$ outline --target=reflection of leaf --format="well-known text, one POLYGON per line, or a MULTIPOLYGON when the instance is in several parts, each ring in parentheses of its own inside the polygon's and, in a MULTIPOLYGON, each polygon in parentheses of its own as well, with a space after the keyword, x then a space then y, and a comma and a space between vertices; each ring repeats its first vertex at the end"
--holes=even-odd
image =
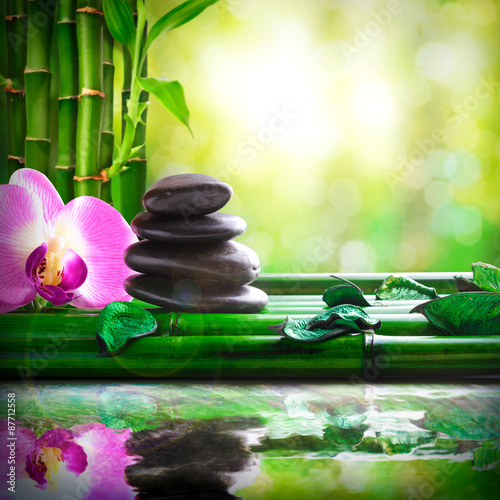
POLYGON ((431 323, 452 335, 500 335, 500 294, 487 292, 462 292, 420 304, 410 311, 424 314, 431 323))
POLYGON ((149 334, 155 331, 157 326, 156 320, 149 311, 143 309, 137 305, 129 302, 117 301, 109 304, 102 310, 99 316, 96 327, 97 333, 96 337, 101 350, 98 356, 108 356, 116 354, 120 351, 132 340, 149 334))
POLYGON ((287 317, 285 321, 279 325, 269 326, 271 330, 284 336, 300 341, 313 342, 343 335, 349 333, 355 333, 380 328, 381 324, 380 320, 373 319, 358 306, 345 304, 340 305, 312 318, 303 318, 295 320, 287 317))
POLYGON ((473 469, 480 470, 485 470, 492 469, 500 460, 500 441, 496 440, 497 441, 489 441, 483 442, 481 447, 474 450, 473 453, 473 460, 472 465, 473 469))
POLYGON ((355 284, 345 279, 332 276, 333 277, 344 282, 344 283, 332 286, 323 293, 323 300, 330 308, 338 305, 347 304, 357 305, 363 307, 370 306, 370 305, 363 296, 363 291, 355 284))
POLYGON ((390 300, 424 300, 438 298, 435 288, 427 287, 406 276, 396 276, 392 275, 385 279, 380 288, 375 291, 376 297, 377 299, 390 300))
POLYGON ((493 292, 500 292, 500 270, 494 266, 479 262, 472 264, 473 278, 474 283, 478 286, 483 290, 493 292))

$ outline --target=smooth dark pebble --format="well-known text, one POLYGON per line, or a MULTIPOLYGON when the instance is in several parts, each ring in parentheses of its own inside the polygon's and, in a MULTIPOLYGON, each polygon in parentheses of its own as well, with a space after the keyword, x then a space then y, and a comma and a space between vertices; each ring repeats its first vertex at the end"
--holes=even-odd
POLYGON ((133 231, 140 237, 155 241, 174 243, 204 242, 225 241, 235 238, 243 234, 247 226, 245 221, 240 217, 233 215, 220 212, 191 218, 186 220, 185 218, 160 215, 147 212, 141 212, 132 220, 131 225, 133 231))
POLYGON ((153 276, 161 276, 171 278, 176 282, 185 279, 196 281, 204 289, 215 289, 225 286, 245 285, 254 281, 260 273, 260 264, 257 254, 249 247, 238 242, 232 241, 204 244, 177 245, 144 240, 129 246, 124 254, 125 264, 135 271, 153 276))
POLYGON ((189 280, 181 281, 175 284, 167 278, 143 275, 136 275, 128 278, 125 282, 125 291, 137 299, 156 305, 171 311, 192 312, 237 313, 256 313, 262 310, 268 303, 269 299, 266 293, 259 289, 251 286, 230 287, 213 291, 201 290, 197 284, 189 280))
POLYGON ((143 206, 147 211, 158 214, 180 216, 187 220, 194 216, 204 215, 218 211, 230 200, 233 192, 231 186, 211 176, 200 174, 178 174, 160 179, 147 190, 143 198, 143 206))

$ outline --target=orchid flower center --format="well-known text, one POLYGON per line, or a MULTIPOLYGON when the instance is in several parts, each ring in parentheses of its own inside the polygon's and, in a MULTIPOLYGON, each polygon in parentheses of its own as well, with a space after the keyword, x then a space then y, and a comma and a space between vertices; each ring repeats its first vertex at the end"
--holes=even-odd
POLYGON ((45 478, 48 484, 48 491, 53 492, 57 491, 57 481, 61 466, 64 461, 63 454, 60 448, 56 447, 43 447, 37 458, 37 464, 46 466, 45 478))
POLYGON ((62 259, 65 253, 63 250, 66 243, 63 237, 59 236, 54 236, 48 243, 48 247, 46 255, 38 267, 37 272, 37 276, 40 283, 43 286, 51 285, 58 286, 62 281, 64 273, 64 268, 62 265, 62 259))

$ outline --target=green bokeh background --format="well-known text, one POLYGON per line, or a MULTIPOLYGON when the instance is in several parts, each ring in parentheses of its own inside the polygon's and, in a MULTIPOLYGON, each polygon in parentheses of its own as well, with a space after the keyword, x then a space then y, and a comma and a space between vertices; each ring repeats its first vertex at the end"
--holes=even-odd
MULTIPOLYGON (((475 260, 500 265, 500 154, 498 85, 500 81, 500 2, 493 0, 309 0, 223 0, 190 23, 158 39, 149 51, 149 74, 179 80, 184 87, 195 138, 152 98, 148 118, 147 155, 149 164, 148 185, 165 176, 187 172, 208 173, 233 185, 234 197, 223 210, 244 217, 249 227, 239 240, 251 246, 260 256, 263 272, 345 272, 466 271, 475 260)), ((147 18, 150 25, 178 2, 147 0, 147 18)), ((117 91, 121 82, 120 55, 116 49, 117 91)), ((117 132, 120 126, 117 94, 116 120, 117 132)))

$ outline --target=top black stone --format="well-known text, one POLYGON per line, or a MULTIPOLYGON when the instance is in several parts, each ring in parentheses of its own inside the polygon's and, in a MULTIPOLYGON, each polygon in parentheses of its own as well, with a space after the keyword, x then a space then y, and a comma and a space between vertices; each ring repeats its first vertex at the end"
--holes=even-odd
POLYGON ((232 188, 227 184, 213 177, 202 174, 179 174, 160 179, 149 188, 143 198, 144 209, 152 213, 176 216, 181 216, 186 220, 193 216, 209 214, 220 210, 230 199, 232 195, 232 188))

